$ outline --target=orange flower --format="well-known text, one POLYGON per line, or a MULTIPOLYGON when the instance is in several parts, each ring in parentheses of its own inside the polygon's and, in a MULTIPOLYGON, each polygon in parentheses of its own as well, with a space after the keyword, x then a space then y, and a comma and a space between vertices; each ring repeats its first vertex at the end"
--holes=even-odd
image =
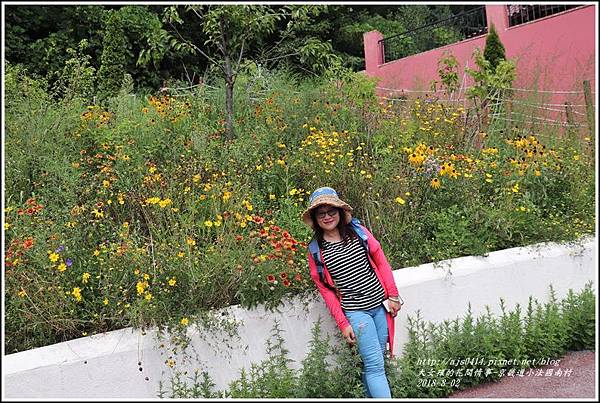
POLYGON ((32 238, 28 238, 23 241, 23 248, 26 249, 30 249, 34 244, 34 240, 32 238))

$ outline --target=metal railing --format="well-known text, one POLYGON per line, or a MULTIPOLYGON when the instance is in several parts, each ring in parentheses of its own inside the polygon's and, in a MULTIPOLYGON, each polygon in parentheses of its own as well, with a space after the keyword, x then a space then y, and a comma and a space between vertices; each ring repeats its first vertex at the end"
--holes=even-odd
POLYGON ((509 21, 509 27, 515 26, 542 18, 568 10, 583 6, 580 4, 569 5, 563 4, 533 5, 516 4, 518 5, 506 5, 509 21))
POLYGON ((470 38, 486 34, 488 30, 486 16, 485 5, 477 8, 461 13, 446 19, 437 21, 411 30, 382 39, 377 44, 383 48, 383 63, 398 59, 470 38))

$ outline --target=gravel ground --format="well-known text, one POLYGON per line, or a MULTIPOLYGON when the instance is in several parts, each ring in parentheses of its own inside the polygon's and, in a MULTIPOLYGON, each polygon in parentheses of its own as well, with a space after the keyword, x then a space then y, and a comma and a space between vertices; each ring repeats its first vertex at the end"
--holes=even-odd
POLYGON ((483 384, 464 390, 453 393, 449 398, 574 398, 596 398, 595 351, 578 351, 576 352, 569 352, 559 361, 557 366, 549 365, 534 368, 532 373, 525 372, 525 376, 504 377, 498 382, 483 384), (559 367, 562 371, 561 377, 555 374, 559 367), (540 368, 543 375, 536 376, 540 368), (552 374, 548 375, 548 369, 552 369, 552 374), (571 376, 564 376, 569 372, 571 376))

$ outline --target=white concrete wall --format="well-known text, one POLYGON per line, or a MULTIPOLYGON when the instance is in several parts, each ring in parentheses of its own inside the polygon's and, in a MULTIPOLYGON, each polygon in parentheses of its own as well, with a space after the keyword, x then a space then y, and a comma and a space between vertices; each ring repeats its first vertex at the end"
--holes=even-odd
MULTIPOLYGON (((188 369, 191 374, 195 368, 208 371, 219 389, 226 389, 230 381, 239 377, 239 370, 266 357, 265 345, 275 320, 279 321, 291 357, 298 366, 307 352, 313 324, 319 317, 323 318, 322 327, 328 334, 337 335, 338 331, 321 299, 317 297, 304 301, 294 299, 288 302, 276 313, 270 313, 261 308, 248 311, 235 306, 226 309, 227 317, 236 318, 240 323, 238 337, 231 337, 224 333, 200 333, 191 328, 193 352, 187 363, 182 361, 183 354, 172 355, 177 363, 172 370, 165 363, 170 354, 168 341, 162 349, 155 330, 144 333, 128 328, 35 349, 3 357, 3 397, 20 399, 37 398, 134 398, 145 399, 157 397, 159 381, 168 384, 172 371, 188 369), (140 372, 138 362, 142 363, 140 372)), ((549 285, 553 286, 559 299, 565 297, 569 289, 578 292, 591 280, 597 293, 597 238, 588 238, 584 242, 574 245, 541 244, 524 248, 515 248, 491 253, 486 257, 466 257, 394 271, 394 275, 405 304, 396 323, 396 351, 400 353, 408 338, 407 315, 414 317, 419 309, 423 320, 435 322, 463 316, 470 302, 474 316, 485 311, 485 305, 498 314, 500 297, 504 299, 508 309, 513 309, 517 303, 526 306, 530 295, 542 303, 549 299, 549 285)))

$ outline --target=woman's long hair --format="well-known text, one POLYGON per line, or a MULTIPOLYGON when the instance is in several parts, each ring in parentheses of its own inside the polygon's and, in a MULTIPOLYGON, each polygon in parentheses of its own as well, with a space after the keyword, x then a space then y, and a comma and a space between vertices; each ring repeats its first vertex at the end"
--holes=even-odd
MULTIPOLYGON (((351 226, 345 222, 345 209, 338 207, 333 207, 338 211, 339 221, 337 227, 339 232, 342 239, 345 244, 352 239, 357 236, 351 226)), ((313 224, 314 233, 313 237, 318 241, 319 247, 323 248, 323 243, 324 239, 323 234, 323 230, 318 224, 316 215, 317 213, 317 207, 310 212, 310 216, 313 221, 314 225, 313 224)))

